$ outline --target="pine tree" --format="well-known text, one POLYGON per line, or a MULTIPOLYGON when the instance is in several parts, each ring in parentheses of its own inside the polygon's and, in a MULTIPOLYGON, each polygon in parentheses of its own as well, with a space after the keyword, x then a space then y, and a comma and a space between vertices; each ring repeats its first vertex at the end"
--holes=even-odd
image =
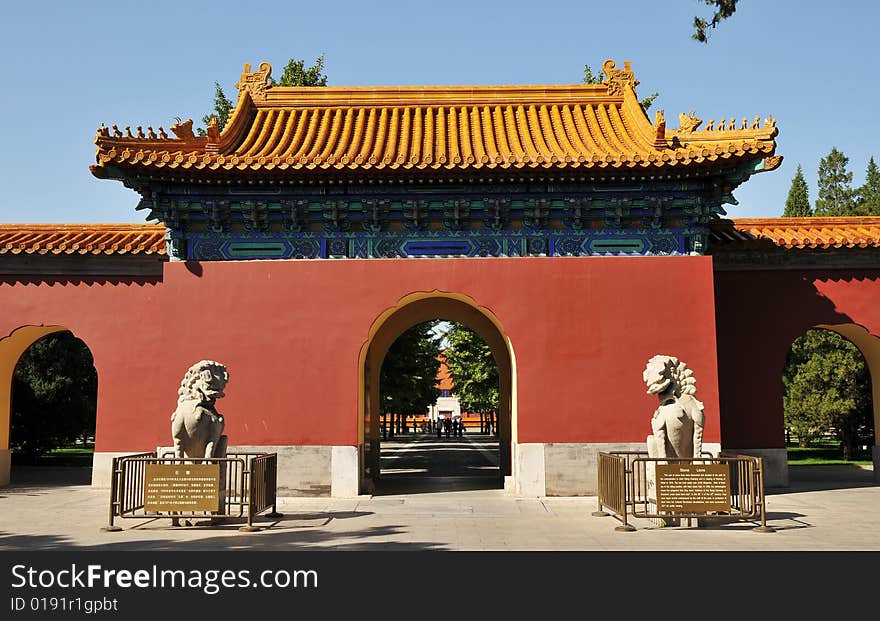
POLYGON ((867 166, 865 183, 857 191, 857 211, 858 215, 865 215, 876 216, 880 215, 880 170, 876 164, 873 157, 871 157, 867 166))
POLYGON ((478 334, 462 324, 454 323, 447 336, 449 347, 444 351, 455 388, 455 393, 459 400, 463 411, 478 413, 488 413, 497 412, 499 405, 499 377, 497 365, 489 347, 478 334))
POLYGON ((798 163, 796 174, 792 180, 791 185, 785 205, 783 217, 807 217, 812 215, 812 210, 810 204, 807 184, 802 171, 802 166, 798 163))
POLYGON ((93 364, 92 354, 84 343, 69 332, 58 332, 38 340, 23 353, 16 366, 13 376, 11 402, 11 447, 21 459, 31 461, 46 452, 81 438, 93 435, 95 430, 97 391, 97 374, 93 364))
POLYGON ((710 27, 714 28, 722 21, 732 16, 736 12, 738 0, 703 0, 704 4, 715 7, 711 20, 707 20, 698 16, 694 18, 693 24, 695 31, 692 37, 695 40, 704 43, 708 43, 708 36, 706 31, 710 27))
POLYGON ((871 401, 870 377, 862 354, 853 344, 834 332, 819 329, 809 331, 803 336, 795 340, 788 355, 783 373, 785 425, 794 434, 801 446, 807 446, 827 432, 833 430, 841 444, 844 460, 852 460, 863 443, 873 436, 873 419, 871 401))
POLYGON ((815 207, 814 215, 821 216, 840 216, 853 215, 855 210, 854 192, 851 186, 852 180, 852 173, 846 170, 850 159, 834 146, 827 157, 821 159, 818 171, 818 196, 815 207))
POLYGON ((402 430, 407 417, 424 413, 430 405, 435 402, 440 393, 436 386, 436 378, 439 367, 439 345, 433 330, 435 322, 426 322, 412 327, 399 336, 390 347, 381 366, 379 389, 380 394, 379 401, 380 414, 387 419, 391 415, 391 436, 395 429, 402 430))
MULTIPOLYGON (((220 84, 215 81, 215 93, 213 113, 205 115, 202 119, 203 123, 207 126, 210 122, 212 116, 216 116, 219 130, 223 130, 234 107, 233 102, 227 98, 220 84)), ((203 128, 197 128, 198 135, 203 136, 207 134, 203 128)))

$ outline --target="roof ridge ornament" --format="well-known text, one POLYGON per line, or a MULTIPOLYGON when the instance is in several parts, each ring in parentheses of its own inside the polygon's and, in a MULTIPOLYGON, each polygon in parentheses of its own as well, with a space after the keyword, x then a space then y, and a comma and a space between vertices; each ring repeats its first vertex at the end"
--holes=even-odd
POLYGON ((702 124, 703 120, 697 117, 694 111, 691 111, 687 113, 679 113, 679 125, 678 134, 686 134, 697 130, 697 128, 702 124))
POLYGON ((239 81, 235 86, 240 92, 246 91, 250 93, 252 99, 256 100, 265 101, 266 97, 266 90, 271 87, 270 78, 272 68, 268 62, 261 62, 257 71, 250 72, 251 65, 246 62, 239 81))
POLYGON ((655 117, 653 126, 654 132, 653 144, 651 145, 656 149, 664 148, 667 146, 665 133, 666 129, 666 122, 664 112, 664 110, 660 109, 655 112, 655 117))
POLYGON ((617 68, 614 60, 608 59, 603 63, 602 68, 607 77, 602 83, 607 87, 607 94, 610 96, 623 96, 624 92, 624 86, 627 85, 633 89, 640 83, 635 77, 631 67, 631 61, 624 61, 624 69, 617 68))

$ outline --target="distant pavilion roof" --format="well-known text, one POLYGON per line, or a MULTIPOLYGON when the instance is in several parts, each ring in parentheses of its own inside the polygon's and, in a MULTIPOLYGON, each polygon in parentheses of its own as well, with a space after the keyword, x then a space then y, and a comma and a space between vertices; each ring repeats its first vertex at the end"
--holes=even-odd
POLYGON ((165 240, 165 227, 161 225, 139 224, 0 224, 0 255, 36 254, 67 255, 166 255, 165 240))
POLYGON ((764 160, 754 171, 776 169, 782 158, 774 155, 777 127, 773 118, 711 121, 701 130, 702 120, 691 114, 679 114, 680 128, 668 130, 661 110, 651 123, 635 95, 636 80, 628 62, 622 70, 609 60, 603 66, 607 79, 600 85, 328 87, 280 87, 269 84, 271 67, 265 62, 253 73, 247 64, 240 78, 237 104, 222 133, 212 120, 205 137, 194 136, 191 119, 172 126, 172 138, 162 128, 122 132, 115 126, 98 128, 96 162, 90 169, 98 177, 119 178, 123 171, 159 174, 163 171, 182 171, 204 175, 284 176, 286 171, 300 171, 298 176, 332 171, 376 175, 381 171, 446 171, 459 172, 505 170, 669 172, 717 163, 764 160))

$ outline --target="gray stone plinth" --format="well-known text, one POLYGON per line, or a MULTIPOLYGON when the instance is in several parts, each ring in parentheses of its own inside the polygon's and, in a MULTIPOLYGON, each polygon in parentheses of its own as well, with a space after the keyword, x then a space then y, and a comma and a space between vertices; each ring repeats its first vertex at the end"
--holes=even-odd
POLYGON ((546 496, 575 496, 596 495, 598 482, 597 457, 598 452, 629 451, 646 451, 644 442, 637 443, 553 443, 544 445, 545 476, 546 482, 546 496))
POLYGON ((738 449, 725 448, 725 452, 761 457, 763 461, 765 488, 789 487, 789 475, 786 449, 752 449, 750 448, 738 449))

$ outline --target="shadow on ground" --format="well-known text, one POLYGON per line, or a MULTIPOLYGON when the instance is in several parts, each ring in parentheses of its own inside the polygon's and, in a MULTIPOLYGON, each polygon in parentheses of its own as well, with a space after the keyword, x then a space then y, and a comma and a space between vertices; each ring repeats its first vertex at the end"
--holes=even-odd
POLYGON ((106 543, 81 545, 63 536, 19 534, 0 532, 0 550, 91 550, 114 551, 155 550, 234 550, 239 549, 306 550, 310 549, 331 550, 445 550, 446 546, 431 542, 389 541, 392 537, 404 538, 406 531, 405 525, 386 525, 347 530, 326 530, 321 528, 336 520, 354 519, 372 515, 371 512, 346 511, 342 512, 294 512, 272 520, 262 518, 254 521, 264 529, 255 533, 239 532, 238 527, 246 523, 245 519, 228 520, 214 526, 204 525, 173 527, 168 519, 121 520, 123 531, 104 533, 106 543), (189 533, 208 532, 219 534, 198 539, 178 540, 162 536, 165 531, 185 531, 189 533), (138 538, 125 540, 127 536, 137 533, 138 538), (325 544, 332 541, 337 542, 331 548, 325 544), (151 538, 141 537, 146 531, 151 538))
POLYGON ((839 465, 789 465, 789 486, 784 488, 770 488, 765 491, 766 495, 776 495, 801 492, 833 490, 838 489, 849 489, 863 487, 874 487, 880 485, 874 479, 874 473, 872 469, 852 465, 843 464, 839 465))

